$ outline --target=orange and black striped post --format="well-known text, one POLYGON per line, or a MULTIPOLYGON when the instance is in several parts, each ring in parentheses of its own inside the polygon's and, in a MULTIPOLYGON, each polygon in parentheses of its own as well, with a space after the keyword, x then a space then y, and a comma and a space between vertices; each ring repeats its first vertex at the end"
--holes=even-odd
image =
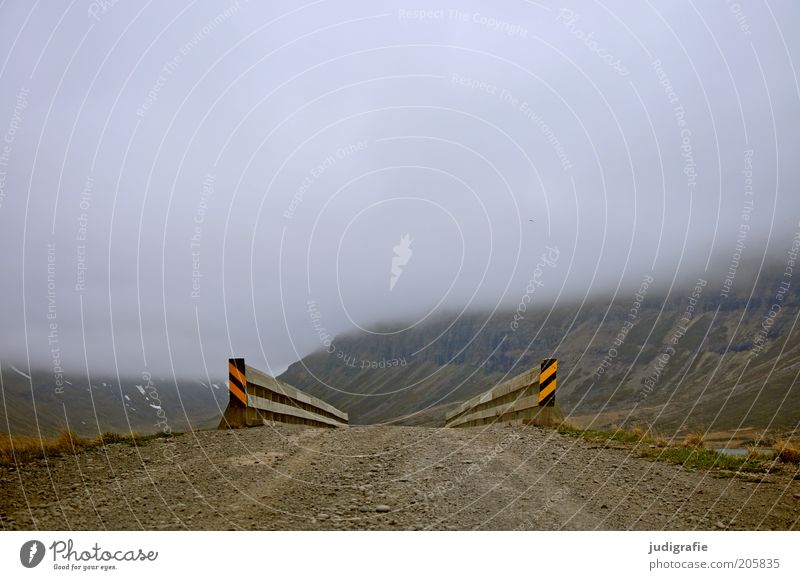
POLYGON ((230 404, 234 406, 242 406, 247 407, 247 398, 246 389, 247 383, 245 362, 244 358, 229 358, 229 382, 230 404))
POLYGON ((541 365, 539 383, 538 406, 555 406, 555 393, 557 385, 556 376, 558 360, 554 358, 543 359, 541 365))

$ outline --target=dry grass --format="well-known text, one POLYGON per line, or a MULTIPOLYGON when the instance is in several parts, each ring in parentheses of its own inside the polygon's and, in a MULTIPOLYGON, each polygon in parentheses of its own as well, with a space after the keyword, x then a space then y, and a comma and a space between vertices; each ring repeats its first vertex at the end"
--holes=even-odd
POLYGON ((39 458, 62 455, 66 453, 73 453, 78 449, 82 447, 80 438, 71 431, 64 431, 57 437, 40 439, 36 437, 22 436, 14 436, 4 433, 0 436, 0 465, 14 465, 18 463, 25 463, 39 458))
POLYGON ((28 463, 35 460, 76 454, 80 452, 110 444, 118 443, 137 445, 153 439, 173 436, 162 432, 152 435, 142 436, 135 433, 123 435, 107 432, 96 438, 82 438, 70 430, 66 430, 55 437, 49 437, 13 436, 7 433, 0 432, 0 466, 13 466, 28 463))
POLYGON ((705 438, 704 434, 700 433, 693 433, 686 436, 683 442, 683 446, 687 448, 694 449, 701 449, 705 448, 705 438))
POLYGON ((800 449, 792 444, 788 441, 783 439, 779 439, 774 442, 772 447, 775 452, 775 458, 784 463, 796 464, 800 464, 800 449))
POLYGON ((767 460, 771 459, 775 456, 770 453, 766 453, 758 446, 749 445, 744 447, 747 452, 746 456, 753 459, 760 460, 767 460))

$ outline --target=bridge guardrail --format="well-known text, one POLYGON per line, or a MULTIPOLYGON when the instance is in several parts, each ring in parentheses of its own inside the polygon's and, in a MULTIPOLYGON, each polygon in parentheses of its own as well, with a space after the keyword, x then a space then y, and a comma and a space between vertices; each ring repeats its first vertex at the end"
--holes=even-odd
POLYGON ((324 401, 245 364, 244 358, 230 358, 229 363, 229 386, 230 400, 219 425, 219 429, 258 426, 276 422, 324 427, 343 427, 349 424, 349 415, 324 401))
POLYGON ((556 403, 557 372, 558 360, 553 358, 543 359, 540 370, 532 369, 520 374, 465 402, 446 415, 446 427, 469 427, 497 423, 532 424, 544 426, 553 426, 563 421, 563 415, 556 403))

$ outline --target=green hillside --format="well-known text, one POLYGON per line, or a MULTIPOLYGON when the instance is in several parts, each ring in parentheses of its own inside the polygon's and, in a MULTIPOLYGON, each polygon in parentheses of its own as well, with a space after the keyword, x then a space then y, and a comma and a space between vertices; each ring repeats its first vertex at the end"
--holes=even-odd
POLYGON ((382 336, 371 334, 337 336, 333 353, 317 352, 290 366, 280 378, 349 411, 353 423, 387 422, 402 416, 402 421, 439 424, 446 408, 528 368, 537 367, 542 358, 554 356, 560 358, 558 398, 565 412, 574 416, 596 418, 597 427, 619 422, 653 424, 665 432, 683 432, 699 428, 717 430, 744 427, 794 429, 800 419, 800 399, 796 382, 800 361, 800 333, 794 324, 800 311, 800 288, 794 284, 783 295, 777 315, 770 316, 784 268, 775 265, 755 281, 738 278, 738 289, 723 297, 721 282, 710 279, 696 291, 696 283, 682 284, 667 296, 663 289, 649 288, 635 316, 636 288, 620 292, 612 304, 603 301, 559 306, 553 310, 528 311, 516 331, 510 325, 515 312, 479 313, 433 321, 401 333, 382 336), (758 335, 765 322, 769 332, 758 335))

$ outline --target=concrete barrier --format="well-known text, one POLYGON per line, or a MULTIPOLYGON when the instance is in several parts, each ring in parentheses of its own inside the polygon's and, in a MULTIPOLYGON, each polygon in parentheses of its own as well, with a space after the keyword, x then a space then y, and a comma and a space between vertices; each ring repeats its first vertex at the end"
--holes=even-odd
POLYGON ((280 423, 299 424, 320 427, 340 427, 347 426, 349 422, 348 414, 319 399, 274 378, 252 367, 247 366, 243 358, 231 358, 229 362, 229 402, 218 429, 260 426, 265 424, 280 423))
POLYGON ((446 427, 470 427, 491 424, 530 424, 549 427, 556 426, 562 422, 564 417, 560 408, 556 403, 556 379, 557 359, 546 359, 542 362, 541 371, 532 369, 498 385, 487 391, 463 403, 446 415, 446 427), (541 382, 544 386, 540 389, 540 377, 544 377, 541 382))

